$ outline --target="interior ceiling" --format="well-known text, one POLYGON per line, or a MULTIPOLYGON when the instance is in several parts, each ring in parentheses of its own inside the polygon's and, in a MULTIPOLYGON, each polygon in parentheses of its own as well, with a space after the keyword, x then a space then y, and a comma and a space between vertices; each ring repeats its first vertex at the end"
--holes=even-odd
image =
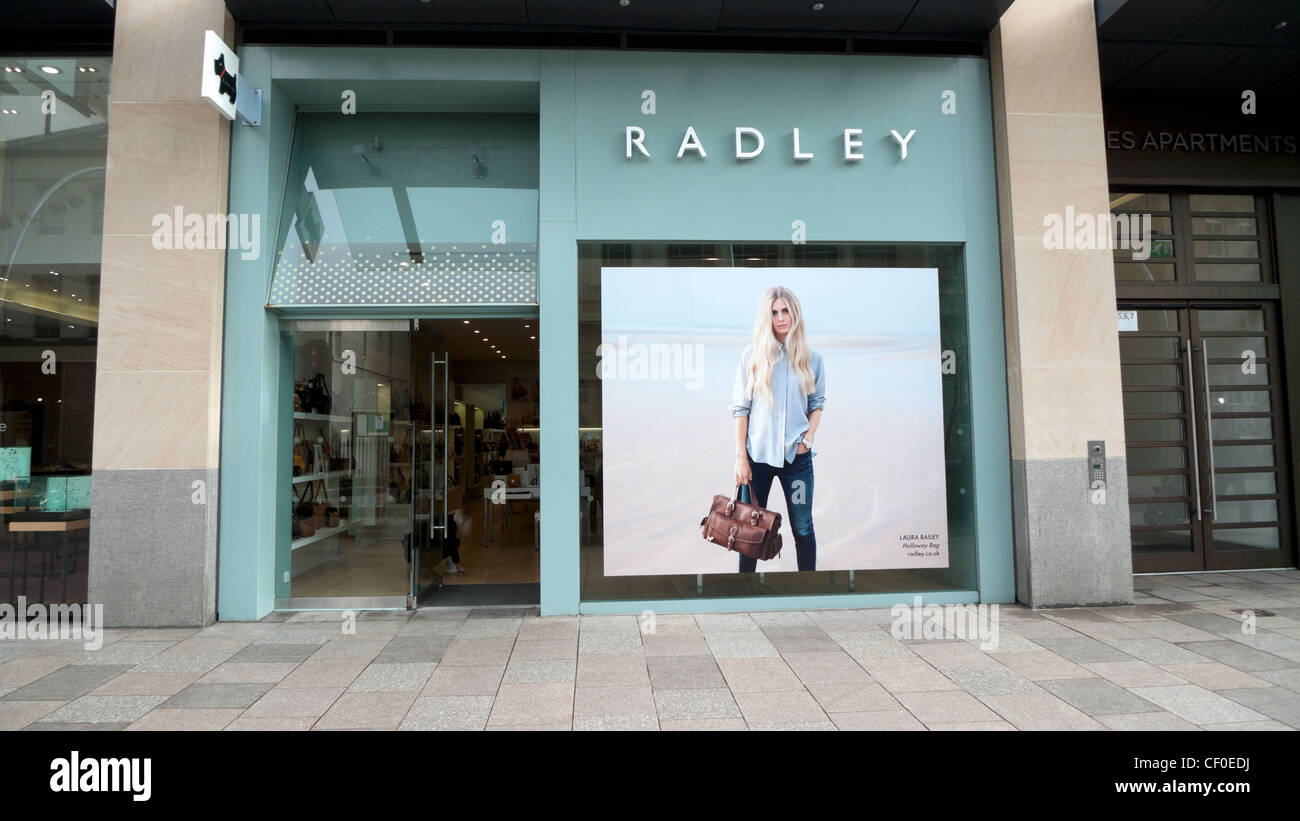
POLYGON ((1300 88, 1300 0, 1098 0, 1099 48, 1102 86, 1105 91, 1171 91, 1206 92, 1266 88, 1300 88))
POLYGON ((477 360, 500 360, 504 353, 506 362, 534 362, 538 359, 537 326, 536 319, 473 318, 467 323, 462 320, 423 320, 420 324, 443 338, 442 346, 454 363, 477 360))

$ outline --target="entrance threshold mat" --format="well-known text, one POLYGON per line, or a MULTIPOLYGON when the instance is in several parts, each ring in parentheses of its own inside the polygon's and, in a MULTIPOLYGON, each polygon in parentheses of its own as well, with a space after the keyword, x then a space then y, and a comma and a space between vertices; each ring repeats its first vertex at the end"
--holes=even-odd
POLYGON ((540 583, 499 583, 497 584, 465 584, 445 585, 439 588, 422 592, 417 603, 417 607, 515 606, 540 605, 540 583))

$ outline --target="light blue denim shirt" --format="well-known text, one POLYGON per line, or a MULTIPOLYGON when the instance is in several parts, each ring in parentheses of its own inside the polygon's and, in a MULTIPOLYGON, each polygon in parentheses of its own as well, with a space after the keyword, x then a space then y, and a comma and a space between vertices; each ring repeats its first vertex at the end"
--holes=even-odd
POLYGON ((782 344, 779 358, 774 362, 770 385, 774 402, 769 407, 760 397, 746 398, 749 362, 753 345, 748 345, 742 351, 735 379, 730 409, 733 417, 748 416, 747 450, 754 461, 780 467, 794 460, 800 439, 809 428, 809 413, 823 407, 825 402, 825 375, 822 357, 818 351, 810 350, 809 364, 815 378, 814 393, 804 394, 799 376, 786 355, 786 346, 782 344))

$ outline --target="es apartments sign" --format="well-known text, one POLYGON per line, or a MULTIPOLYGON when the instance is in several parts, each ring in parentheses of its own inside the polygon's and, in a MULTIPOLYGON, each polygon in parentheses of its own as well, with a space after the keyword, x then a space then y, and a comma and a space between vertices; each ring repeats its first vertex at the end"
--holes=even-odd
MULTIPOLYGON (((757 128, 744 126, 734 128, 734 156, 737 161, 751 160, 761 155, 765 149, 766 141, 763 132, 757 128)), ((863 160, 863 128, 847 128, 842 130, 842 158, 845 163, 863 160)), ((650 158, 652 153, 645 147, 646 132, 641 126, 625 126, 625 159, 633 159, 635 150, 640 157, 650 158)), ((687 153, 693 153, 701 159, 707 159, 708 155, 705 147, 693 126, 688 126, 679 144, 675 158, 681 160, 687 153)), ((911 129, 904 135, 897 130, 890 129, 889 135, 898 146, 901 161, 907 159, 909 143, 916 134, 916 129, 911 129)), ((814 152, 802 150, 800 128, 794 128, 792 135, 793 160, 801 162, 814 160, 814 152)))

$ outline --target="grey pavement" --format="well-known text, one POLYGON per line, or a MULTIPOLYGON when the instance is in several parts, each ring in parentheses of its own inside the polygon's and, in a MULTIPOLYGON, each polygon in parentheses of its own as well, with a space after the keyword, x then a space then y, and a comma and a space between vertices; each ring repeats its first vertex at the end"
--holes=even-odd
POLYGON ((338 613, 275 614, 257 623, 219 623, 204 629, 107 629, 102 648, 86 652, 76 640, 0 641, 0 730, 113 729, 647 730, 872 729, 1290 730, 1300 728, 1300 570, 1135 577, 1134 606, 1037 610, 1007 604, 997 608, 998 645, 959 632, 955 621, 939 633, 894 637, 888 609, 823 611, 539 618, 536 607, 357 613, 349 631, 338 613))

